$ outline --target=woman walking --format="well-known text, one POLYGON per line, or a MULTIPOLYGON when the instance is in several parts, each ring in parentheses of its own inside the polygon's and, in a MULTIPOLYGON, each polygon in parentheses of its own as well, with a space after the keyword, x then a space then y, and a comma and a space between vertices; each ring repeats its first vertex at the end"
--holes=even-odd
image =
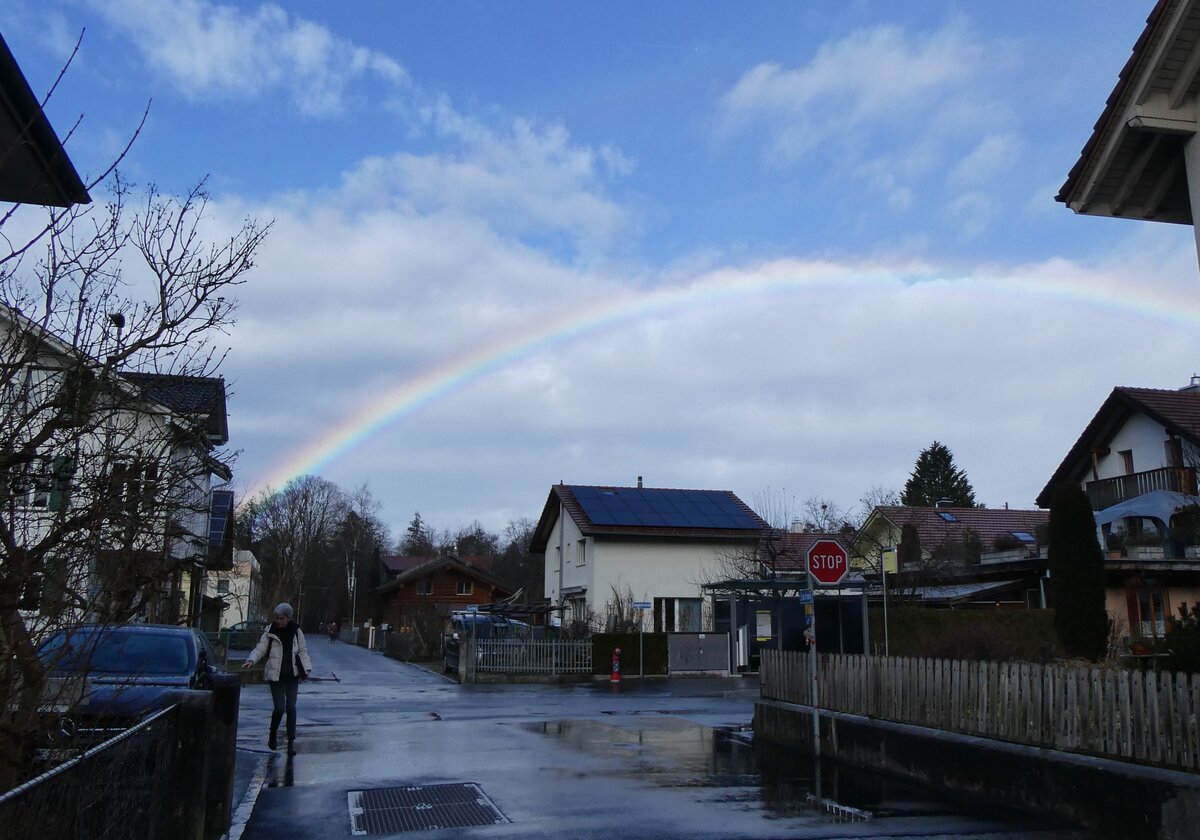
POLYGON ((307 678, 312 668, 303 632, 293 619, 294 611, 289 603, 280 603, 275 608, 273 622, 264 631, 258 643, 241 668, 248 669, 266 656, 263 679, 269 684, 272 696, 273 706, 268 742, 269 749, 277 749, 277 732, 280 721, 286 715, 287 755, 294 756, 296 705, 299 683, 307 678))

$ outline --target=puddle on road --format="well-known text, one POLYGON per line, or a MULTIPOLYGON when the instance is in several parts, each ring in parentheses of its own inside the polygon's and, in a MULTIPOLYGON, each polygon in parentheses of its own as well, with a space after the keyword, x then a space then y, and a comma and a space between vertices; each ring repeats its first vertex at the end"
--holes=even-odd
POLYGON ((599 721, 550 721, 527 724, 529 730, 551 737, 592 756, 620 760, 620 776, 657 787, 711 789, 710 800, 758 810, 767 819, 814 816, 829 822, 861 821, 891 818, 942 818, 1027 823, 1025 816, 944 795, 897 779, 826 759, 818 763, 809 755, 794 748, 763 741, 755 741, 749 727, 713 729, 680 719, 661 718, 644 721, 635 717, 625 726, 599 721))

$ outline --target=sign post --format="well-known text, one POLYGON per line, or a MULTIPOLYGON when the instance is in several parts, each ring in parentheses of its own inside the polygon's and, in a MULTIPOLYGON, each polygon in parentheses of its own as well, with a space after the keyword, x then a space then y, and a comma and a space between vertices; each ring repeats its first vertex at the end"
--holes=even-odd
MULTIPOLYGON (((807 588, 813 589, 815 583, 829 586, 839 584, 848 572, 849 568, 847 552, 836 539, 824 538, 815 541, 809 548, 806 555, 807 588)), ((820 733, 815 610, 815 603, 811 628, 811 645, 809 651, 809 663, 813 727, 813 746, 815 757, 820 758, 820 733)))

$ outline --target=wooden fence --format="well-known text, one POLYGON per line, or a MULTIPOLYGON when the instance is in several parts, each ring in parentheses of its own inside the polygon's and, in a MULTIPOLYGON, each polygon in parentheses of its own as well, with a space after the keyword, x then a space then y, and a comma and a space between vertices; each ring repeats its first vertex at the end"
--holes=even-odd
POLYGON ((592 645, 590 640, 568 640, 478 639, 476 671, 515 674, 590 674, 592 669, 592 645))
MULTIPOLYGON (((1200 674, 1179 674, 1016 662, 976 662, 822 654, 819 659, 819 704, 821 708, 1031 745, 1193 771, 1200 769, 1200 674)), ((812 706, 807 655, 799 652, 763 650, 760 674, 763 698, 812 706)))

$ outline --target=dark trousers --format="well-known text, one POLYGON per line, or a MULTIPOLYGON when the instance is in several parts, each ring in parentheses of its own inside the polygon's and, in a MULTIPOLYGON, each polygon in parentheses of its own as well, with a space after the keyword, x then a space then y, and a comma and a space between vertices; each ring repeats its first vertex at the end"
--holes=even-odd
POLYGON ((276 733, 280 722, 286 711, 286 736, 289 742, 295 739, 296 723, 296 705, 299 682, 298 678, 269 682, 273 703, 273 709, 271 719, 271 733, 276 733))

